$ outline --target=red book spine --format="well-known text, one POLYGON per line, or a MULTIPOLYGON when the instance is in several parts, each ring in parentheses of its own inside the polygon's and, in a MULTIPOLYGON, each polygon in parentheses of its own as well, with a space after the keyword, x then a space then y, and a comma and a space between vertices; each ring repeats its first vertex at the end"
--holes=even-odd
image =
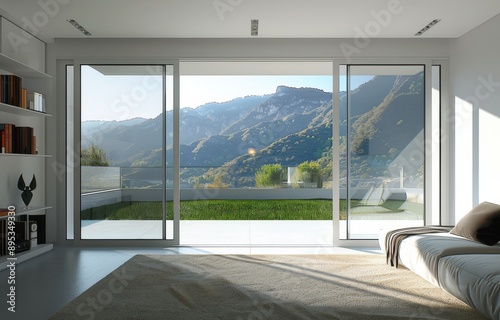
POLYGON ((6 146, 6 153, 11 153, 11 126, 10 124, 6 124, 5 136, 6 146))
POLYGON ((14 141, 14 131, 15 129, 13 125, 11 124, 9 124, 9 137, 8 141, 9 145, 9 153, 13 153, 14 151, 14 145, 13 147, 14 141))

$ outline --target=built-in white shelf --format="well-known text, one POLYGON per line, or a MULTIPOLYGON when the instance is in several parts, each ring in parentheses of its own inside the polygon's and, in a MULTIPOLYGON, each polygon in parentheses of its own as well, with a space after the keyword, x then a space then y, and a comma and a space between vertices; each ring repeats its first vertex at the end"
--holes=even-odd
POLYGON ((37 158, 35 157, 45 158, 49 158, 53 156, 51 155, 45 155, 37 154, 35 155, 31 154, 27 154, 9 153, 0 153, 0 156, 13 157, 32 157, 37 158))
POLYGON ((30 206, 27 208, 16 208, 16 215, 34 215, 36 214, 41 215, 45 214, 42 212, 49 209, 52 209, 52 206, 36 206, 30 207, 30 206))
POLYGON ((0 112, 6 112, 12 114, 23 116, 40 117, 52 117, 52 115, 47 113, 33 110, 29 109, 25 109, 20 107, 14 106, 8 104, 2 103, 0 103, 0 112))
MULTIPOLYGON (((27 208, 20 207, 16 207, 15 214, 16 217, 20 216, 31 215, 45 215, 44 211, 53 208, 50 206, 31 206, 27 208)), ((7 219, 8 216, 1 216, 0 219, 7 219)))
POLYGON ((21 77, 44 78, 49 79, 53 77, 45 73, 37 70, 23 63, 17 61, 4 54, 0 53, 0 68, 8 71, 21 77))
MULTIPOLYGON (((30 54, 40 58, 36 60, 26 60, 18 61, 10 56, 0 52, 0 74, 13 74, 23 79, 23 85, 31 92, 39 92, 45 94, 51 92, 52 77, 43 71, 45 44, 37 40, 37 43, 30 47, 30 54)), ((19 170, 28 167, 36 162, 37 167, 33 169, 34 173, 44 185, 45 173, 43 169, 43 161, 33 160, 28 160, 24 158, 43 159, 52 157, 41 153, 39 154, 0 153, 2 182, 0 188, 6 199, 17 197, 16 184, 19 170)), ((5 123, 22 124, 32 126, 37 132, 37 142, 41 146, 45 145, 46 140, 45 133, 46 119, 52 115, 46 113, 3 103, 0 103, 0 122, 5 123)), ((38 244, 30 249, 13 255, 4 255, 0 257, 0 271, 6 269, 10 262, 14 261, 18 264, 43 254, 53 249, 53 244, 38 244)), ((51 206, 33 206, 26 208, 20 205, 16 210, 15 214, 16 220, 44 220, 45 211, 52 208, 51 206)), ((19 28, 2 18, 0 22, 4 38, 10 32, 23 32, 19 28)), ((0 220, 3 225, 8 216, 1 216, 0 220)), ((38 229, 38 235, 45 234, 46 230, 38 229)))
POLYGON ((40 244, 27 251, 15 254, 14 256, 0 256, 0 271, 5 270, 11 261, 14 261, 16 265, 20 263, 36 257, 48 252, 53 249, 53 244, 40 244), (15 258, 15 260, 7 260, 10 258, 15 258))

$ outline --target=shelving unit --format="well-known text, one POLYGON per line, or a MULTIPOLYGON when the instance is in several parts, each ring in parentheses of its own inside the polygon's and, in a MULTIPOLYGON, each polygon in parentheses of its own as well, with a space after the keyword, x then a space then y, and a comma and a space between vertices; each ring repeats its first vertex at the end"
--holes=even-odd
MULTIPOLYGON (((49 209, 53 208, 49 206, 42 206, 44 207, 38 206, 32 206, 34 207, 22 208, 16 208, 16 217, 30 215, 45 215, 44 211, 48 209, 49 209)), ((7 216, 0 216, 0 219, 7 219, 7 216)))
POLYGON ((15 106, 7 105, 9 104, 0 103, 0 112, 6 112, 17 115, 21 116, 42 117, 52 117, 52 115, 42 112, 29 109, 25 109, 15 106))
MULTIPOLYGON (((36 257, 53 249, 53 244, 40 244, 35 247, 30 249, 30 250, 18 253, 13 256, 0 256, 0 271, 5 270, 10 262, 7 258, 16 258, 16 264, 17 264, 30 259, 36 257)), ((51 209, 52 207, 47 206, 43 207, 33 207, 16 209, 16 218, 23 217, 27 217, 28 221, 30 216, 44 216, 47 209, 51 209)), ((1 216, 0 220, 7 220, 9 216, 1 216)))
POLYGON ((21 77, 38 78, 51 78, 51 76, 43 72, 36 70, 25 64, 13 59, 10 57, 0 52, 0 63, 1 69, 8 70, 13 73, 21 77))
POLYGON ((38 155, 26 154, 8 153, 0 153, 0 157, 30 157, 37 158, 35 157, 44 158, 49 158, 53 156, 49 155, 38 155))
MULTIPOLYGON (((38 154, 0 153, 1 164, 0 169, 0 192, 2 196, 0 200, 0 207, 7 207, 13 204, 16 208, 16 221, 38 221, 39 236, 42 232, 45 239, 45 219, 46 211, 53 208, 45 204, 45 159, 52 157, 45 153, 45 122, 51 115, 43 112, 22 108, 0 102, 0 123, 11 123, 17 126, 28 126, 34 128, 34 132, 38 154), (24 174, 25 179, 31 179, 31 174, 35 174, 37 181, 37 188, 33 191, 34 195, 31 207, 25 209, 20 197, 21 191, 17 189, 17 180, 20 174, 24 174)), ((16 60, 0 51, 0 74, 12 74, 22 78, 23 86, 27 88, 29 92, 40 92, 47 95, 50 91, 51 76, 43 72, 16 60)), ((7 259, 14 258, 17 264, 36 257, 53 249, 53 244, 39 243, 27 251, 17 253, 12 257, 8 255, 0 256, 0 271, 6 269, 10 261, 7 259)), ((7 216, 1 216, 0 220, 8 220, 7 216)), ((44 52, 40 52, 40 56, 44 57, 44 52)))

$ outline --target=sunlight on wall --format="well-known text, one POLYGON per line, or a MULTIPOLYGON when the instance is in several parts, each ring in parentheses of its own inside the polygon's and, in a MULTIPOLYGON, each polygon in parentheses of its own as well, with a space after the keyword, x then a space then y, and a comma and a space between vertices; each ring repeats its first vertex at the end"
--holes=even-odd
POLYGON ((455 186, 455 222, 459 221, 473 206, 473 194, 474 190, 473 169, 474 162, 473 161, 473 139, 474 135, 473 122, 473 118, 474 106, 469 102, 458 97, 455 97, 455 112, 454 117, 455 133, 455 170, 454 174, 455 186))
MULTIPOLYGON (((431 130, 432 134, 430 138, 431 148, 431 168, 432 176, 431 180, 432 200, 431 205, 432 207, 430 217, 431 219, 430 224, 439 224, 441 220, 441 176, 440 172, 441 158, 440 147, 441 135, 440 114, 442 109, 441 102, 441 73, 440 75, 441 67, 439 66, 433 66, 432 69, 432 93, 431 91, 432 103, 431 130)), ((429 140, 427 142, 428 145, 429 140)))
POLYGON ((498 147, 498 128, 500 128, 500 118, 496 115, 490 113, 480 108, 479 113, 479 124, 478 155, 481 160, 478 170, 479 178, 479 202, 487 201, 499 203, 500 199, 498 188, 500 173, 499 165, 500 161, 500 151, 498 147))

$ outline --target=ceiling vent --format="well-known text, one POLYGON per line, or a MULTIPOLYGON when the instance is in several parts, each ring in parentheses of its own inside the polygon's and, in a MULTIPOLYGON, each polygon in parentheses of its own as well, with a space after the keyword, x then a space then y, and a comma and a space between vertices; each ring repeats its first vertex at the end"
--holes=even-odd
POLYGON ((258 28, 259 20, 255 19, 252 19, 251 22, 251 36, 258 36, 258 28))
POLYGON ((89 32, 87 30, 74 20, 72 19, 67 19, 67 21, 80 31, 85 35, 87 36, 91 36, 92 34, 89 32))
POLYGON ((435 25, 441 21, 441 19, 435 19, 432 21, 419 31, 414 35, 416 36, 420 36, 425 32, 427 31, 435 25))

